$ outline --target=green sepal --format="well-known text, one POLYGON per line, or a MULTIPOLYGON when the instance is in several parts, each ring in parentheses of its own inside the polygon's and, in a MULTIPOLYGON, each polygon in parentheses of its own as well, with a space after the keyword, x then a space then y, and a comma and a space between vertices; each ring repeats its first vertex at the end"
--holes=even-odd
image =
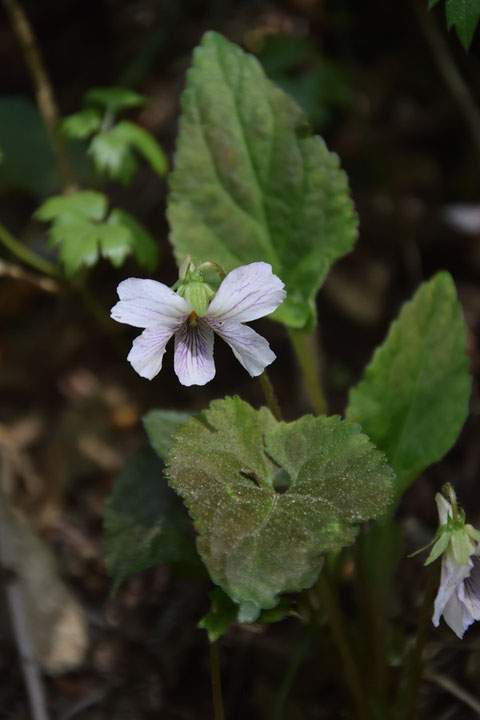
MULTIPOLYGON (((438 538, 435 542, 435 538, 432 542, 434 542, 433 548, 425 561, 424 565, 426 566, 434 562, 437 558, 441 556, 447 548, 450 542, 451 533, 446 526, 442 526, 437 533, 435 537, 438 537, 438 538)), ((433 543, 429 543, 426 547, 421 549, 420 552, 429 547, 433 543)))

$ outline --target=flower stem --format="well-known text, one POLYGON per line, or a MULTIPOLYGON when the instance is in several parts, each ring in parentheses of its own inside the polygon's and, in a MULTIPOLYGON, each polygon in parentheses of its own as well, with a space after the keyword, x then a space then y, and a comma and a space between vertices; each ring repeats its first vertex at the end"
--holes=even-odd
POLYGON ((25 62, 33 84, 38 108, 42 117, 56 161, 64 192, 74 192, 77 188, 73 171, 70 162, 65 141, 58 131, 59 113, 53 90, 34 31, 20 3, 16 0, 2 0, 21 48, 25 62))
POLYGON ((264 370, 258 379, 259 379, 264 395, 266 400, 267 406, 276 420, 281 422, 282 418, 281 411, 271 382, 269 377, 266 371, 264 370))
POLYGON ((219 645, 218 639, 217 641, 210 643, 210 656, 211 678, 212 695, 214 711, 214 720, 224 720, 225 717, 224 712, 221 684, 220 666, 219 645))
POLYGON ((359 671, 345 629, 345 620, 338 600, 324 569, 320 574, 314 588, 318 593, 321 601, 343 664, 343 668, 358 720, 370 720, 370 715, 359 671))
POLYGON ((285 676, 280 688, 272 715, 270 720, 283 720, 288 699, 290 693, 299 670, 307 654, 310 647, 312 638, 308 628, 304 628, 299 642, 291 657, 285 676))
POLYGON ((320 371, 318 354, 311 341, 313 336, 309 335, 302 331, 288 328, 288 334, 301 369, 311 405, 317 415, 324 414, 327 412, 327 403, 319 377, 320 371))
POLYGON ((58 278, 60 274, 57 268, 52 264, 37 255, 16 238, 0 223, 0 242, 8 248, 15 256, 41 273, 58 278))
MULTIPOLYGON (((386 645, 386 591, 384 582, 373 582, 368 570, 368 554, 367 539, 365 533, 365 526, 361 526, 359 535, 354 546, 355 558, 355 576, 360 608, 363 618, 363 644, 366 650, 365 662, 369 663, 371 682, 371 686, 375 691, 376 702, 385 714, 388 692, 387 654, 386 645)), ((378 525, 375 529, 379 540, 386 544, 386 540, 382 535, 383 527, 378 525)), ((387 562, 387 558, 383 556, 380 561, 387 562)))
POLYGON ((400 710, 399 717, 403 720, 411 720, 415 717, 418 694, 423 676, 424 666, 422 656, 431 621, 434 595, 438 582, 438 568, 441 563, 434 563, 429 566, 424 599, 420 612, 415 643, 410 660, 407 688, 404 695, 405 701, 400 706, 400 710))

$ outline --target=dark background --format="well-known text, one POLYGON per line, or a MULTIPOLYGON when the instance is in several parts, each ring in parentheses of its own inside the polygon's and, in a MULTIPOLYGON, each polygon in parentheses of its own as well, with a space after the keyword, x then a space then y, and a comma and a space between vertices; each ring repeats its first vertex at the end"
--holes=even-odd
MULTIPOLYGON (((78 111, 85 91, 94 86, 129 85, 147 96, 150 104, 128 116, 154 134, 172 159, 179 112, 179 99, 192 50, 206 30, 214 28, 259 57, 269 75, 297 98, 348 174, 360 224, 360 236, 354 251, 335 267, 317 299, 326 391, 332 412, 343 412, 349 387, 356 382, 399 308, 421 282, 443 267, 453 274, 465 314, 472 371, 478 378, 478 335, 480 312, 480 210, 479 191, 480 127, 476 114, 480 91, 479 40, 466 55, 453 31, 446 33, 443 2, 428 15, 425 2, 291 0, 283 2, 210 0, 138 1, 31 0, 23 5, 34 27, 63 115, 78 111)), ((30 282, 0 276, 0 445, 18 461, 7 496, 26 516, 58 560, 58 574, 77 597, 88 621, 89 643, 85 662, 75 670, 50 674, 45 679, 53 719, 159 718, 184 720, 211 717, 207 640, 195 625, 208 606, 207 585, 176 577, 167 566, 149 570, 127 581, 115 599, 110 599, 102 548, 102 511, 112 480, 127 459, 145 440, 140 418, 148 408, 204 408, 212 398, 237 393, 257 406, 263 401, 259 386, 239 367, 227 347, 216 343, 217 378, 204 388, 183 388, 173 374, 171 347, 160 375, 151 383, 138 377, 124 359, 135 330, 113 326, 107 334, 74 292, 46 293, 30 282)), ((299 623, 292 620, 266 628, 233 628, 223 642, 227 718, 269 718, 301 634, 299 623)), ((399 517, 409 533, 428 540, 436 525, 434 495, 444 481, 453 481, 472 524, 480 522, 478 483, 480 403, 475 379, 469 419, 459 441, 441 465, 431 468, 406 495, 399 517)), ((38 252, 45 252, 45 228, 30 218, 43 197, 56 191, 54 173, 40 147, 12 170, 0 168, 0 221, 38 252)), ((156 278, 170 285, 177 279, 165 221, 166 184, 144 164, 129 188, 113 183, 102 186, 114 205, 127 209, 145 223, 162 247, 156 278)), ((344 700, 334 681, 338 666, 331 657, 310 646, 283 716, 290 719, 343 717, 344 700)), ((477 631, 472 628, 461 645, 446 627, 433 633, 428 648, 430 667, 475 694, 480 680, 477 631)), ((255 324, 279 356, 270 373, 287 420, 308 410, 283 327, 266 321, 255 324)), ((0 717, 21 720, 30 716, 14 643, 5 610, 0 621, 0 717)), ((0 96, 33 98, 30 79, 15 37, 0 6, 0 96)), ((421 561, 404 561, 399 570, 397 594, 390 609, 392 622, 411 632, 423 589, 421 561)), ((421 695, 422 713, 440 718, 478 716, 437 679, 425 683, 421 695)), ((103 260, 90 274, 90 287, 105 315, 116 300, 116 284, 125 277, 141 274, 132 261, 116 271, 103 260)), ((19 115, 16 125, 18 150, 34 132, 19 115)), ((345 578, 345 602, 348 610, 351 590, 345 578)), ((2 258, 17 262, 3 249, 2 258)))

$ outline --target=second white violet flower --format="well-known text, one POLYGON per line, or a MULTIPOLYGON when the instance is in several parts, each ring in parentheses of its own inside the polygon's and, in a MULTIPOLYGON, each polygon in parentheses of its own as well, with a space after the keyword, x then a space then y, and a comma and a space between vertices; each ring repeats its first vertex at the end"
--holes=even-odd
POLYGON ((448 487, 451 502, 438 492, 436 498, 439 517, 439 528, 437 539, 425 564, 429 564, 442 555, 442 562, 440 586, 434 603, 433 624, 438 627, 441 615, 458 637, 462 638, 465 632, 473 622, 480 619, 480 532, 465 522, 465 515, 457 510, 455 495, 452 488, 448 487))

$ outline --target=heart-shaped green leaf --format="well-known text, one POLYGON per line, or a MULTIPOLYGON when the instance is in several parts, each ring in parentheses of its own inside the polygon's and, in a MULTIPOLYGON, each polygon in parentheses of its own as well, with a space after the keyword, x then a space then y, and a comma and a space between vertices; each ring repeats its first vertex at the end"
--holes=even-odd
POLYGON ((296 102, 269 81, 257 60, 218 34, 209 31, 196 50, 185 93, 174 171, 171 175, 168 215, 171 226, 171 239, 178 264, 190 253, 196 263, 212 260, 227 272, 240 265, 256 261, 268 261, 286 286, 287 297, 272 317, 294 328, 311 330, 315 320, 315 295, 333 262, 351 249, 357 234, 357 224, 345 173, 340 170, 337 156, 328 151, 323 140, 311 134, 306 116, 296 102))
POLYGON ((277 422, 265 407, 257 411, 237 397, 213 402, 208 410, 184 423, 176 434, 169 456, 168 473, 172 487, 183 497, 198 530, 197 547, 214 582, 219 585, 240 605, 238 620, 252 623, 258 616, 261 608, 273 608, 278 602, 279 593, 298 591, 313 584, 318 574, 324 552, 352 543, 359 523, 384 513, 391 496, 392 472, 382 454, 376 450, 358 426, 336 417, 304 417, 292 423, 277 422))

